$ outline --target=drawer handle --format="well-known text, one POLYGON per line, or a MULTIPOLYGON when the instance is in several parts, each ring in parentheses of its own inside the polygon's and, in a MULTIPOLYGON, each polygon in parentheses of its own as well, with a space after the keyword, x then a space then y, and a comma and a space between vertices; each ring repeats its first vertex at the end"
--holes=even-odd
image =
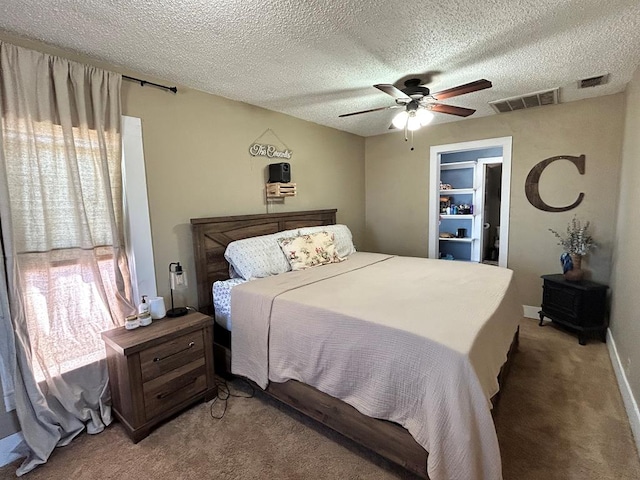
POLYGON ((181 386, 177 389, 173 391, 160 394, 159 394, 155 397, 159 400, 166 398, 178 392, 182 389, 196 382, 198 378, 199 377, 194 377, 188 382, 181 386))
POLYGON ((195 342, 191 341, 186 348, 184 348, 166 356, 162 357, 155 357, 152 362, 157 362, 171 357, 175 355, 188 350, 195 346, 195 342))

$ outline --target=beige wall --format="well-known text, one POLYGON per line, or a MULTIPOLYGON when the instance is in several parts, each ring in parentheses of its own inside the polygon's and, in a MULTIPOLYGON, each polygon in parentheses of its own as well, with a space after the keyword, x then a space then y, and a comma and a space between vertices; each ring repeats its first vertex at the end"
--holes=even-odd
MULTIPOLYGON (((126 82, 123 88, 123 114, 142 118, 146 170, 157 284, 161 295, 168 295, 168 263, 181 261, 188 270, 190 285, 188 303, 197 306, 190 219, 195 217, 258 213, 265 213, 264 185, 266 180, 265 166, 276 161, 248 155, 248 147, 270 127, 294 153, 290 162, 293 181, 297 183, 298 195, 270 208, 270 212, 305 210, 325 208, 338 208, 338 221, 351 226, 356 244, 362 243, 364 224, 364 139, 360 137, 263 109, 183 88, 176 95, 126 82)), ((262 141, 278 144, 277 139, 267 133, 262 141)))
MULTIPOLYGON (((274 112, 179 86, 177 95, 151 87, 124 81, 122 91, 123 114, 142 118, 142 124, 150 215, 158 292, 168 300, 168 264, 179 260, 188 271, 190 285, 186 300, 189 305, 197 305, 196 287, 190 219, 195 217, 258 213, 265 213, 267 208, 264 198, 265 166, 276 161, 249 156, 248 147, 269 128, 294 152, 291 159, 292 181, 297 182, 298 196, 272 206, 269 212, 338 208, 338 222, 347 224, 352 229, 356 245, 362 245, 364 234, 364 138, 274 112)), ((22 46, 138 76, 135 72, 127 72, 96 61, 48 46, 0 33, 0 39, 22 46)), ((11 434, 12 416, 0 411, 0 439, 11 434)), ((261 141, 279 145, 277 138, 266 134, 261 141)))
POLYGON ((619 206, 613 262, 612 287, 612 307, 610 323, 611 332, 617 346, 618 354, 636 401, 640 401, 640 323, 639 319, 640 299, 637 288, 637 276, 640 269, 640 254, 638 248, 640 244, 640 222, 637 205, 640 205, 640 120, 640 67, 627 88, 626 96, 627 100, 622 159, 619 206))
POLYGON ((427 257, 428 244, 429 152, 431 146, 506 136, 513 137, 509 245, 508 266, 515 271, 518 285, 524 305, 541 305, 541 274, 560 272, 559 256, 562 252, 548 228, 563 230, 574 214, 591 221, 593 233, 601 247, 587 258, 582 267, 591 270, 592 279, 609 282, 624 116, 624 94, 598 98, 433 126, 418 131, 414 139, 415 151, 403 140, 402 132, 366 138, 365 144, 366 156, 366 250, 427 257), (533 207, 525 198, 524 183, 529 170, 540 161, 551 156, 586 154, 586 173, 581 177, 571 162, 556 162, 548 167, 541 177, 540 190, 542 198, 551 205, 567 205, 572 203, 580 191, 585 193, 584 201, 575 209, 561 213, 544 212, 533 207))

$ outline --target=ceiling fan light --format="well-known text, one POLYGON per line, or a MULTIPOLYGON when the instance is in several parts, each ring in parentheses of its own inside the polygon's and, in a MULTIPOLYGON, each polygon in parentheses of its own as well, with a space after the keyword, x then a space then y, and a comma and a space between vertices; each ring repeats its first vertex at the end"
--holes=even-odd
POLYGON ((405 110, 404 110, 399 113, 393 118, 392 123, 394 127, 400 129, 404 129, 408 118, 409 118, 409 113, 405 110))
POLYGON ((433 119, 434 118, 434 114, 430 111, 424 108, 420 108, 416 113, 416 115, 421 125, 424 126, 428 125, 433 119))
POLYGON ((408 130, 413 131, 417 130, 421 127, 421 123, 419 117, 415 115, 410 115, 407 122, 407 126, 408 130))

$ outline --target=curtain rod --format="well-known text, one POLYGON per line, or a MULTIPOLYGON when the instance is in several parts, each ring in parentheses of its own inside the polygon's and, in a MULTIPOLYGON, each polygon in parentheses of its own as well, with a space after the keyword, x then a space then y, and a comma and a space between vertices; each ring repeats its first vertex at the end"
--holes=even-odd
POLYGON ((170 91, 174 93, 175 95, 177 92, 177 87, 170 87, 163 85, 151 82, 133 77, 122 75, 122 78, 128 80, 140 83, 140 86, 144 86, 146 84, 170 91))

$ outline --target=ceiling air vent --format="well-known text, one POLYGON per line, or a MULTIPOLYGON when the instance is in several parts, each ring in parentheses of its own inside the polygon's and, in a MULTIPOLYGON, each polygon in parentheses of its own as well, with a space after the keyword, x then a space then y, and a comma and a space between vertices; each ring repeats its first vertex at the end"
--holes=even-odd
POLYGON ((609 73, 604 75, 583 79, 578 81, 578 88, 583 89, 581 88, 586 88, 598 86, 602 85, 608 82, 609 73))
POLYGON ((554 89, 526 94, 521 96, 489 102, 489 104, 499 113, 503 113, 528 108, 536 107, 544 105, 555 104, 559 103, 559 88, 554 88, 554 89))

